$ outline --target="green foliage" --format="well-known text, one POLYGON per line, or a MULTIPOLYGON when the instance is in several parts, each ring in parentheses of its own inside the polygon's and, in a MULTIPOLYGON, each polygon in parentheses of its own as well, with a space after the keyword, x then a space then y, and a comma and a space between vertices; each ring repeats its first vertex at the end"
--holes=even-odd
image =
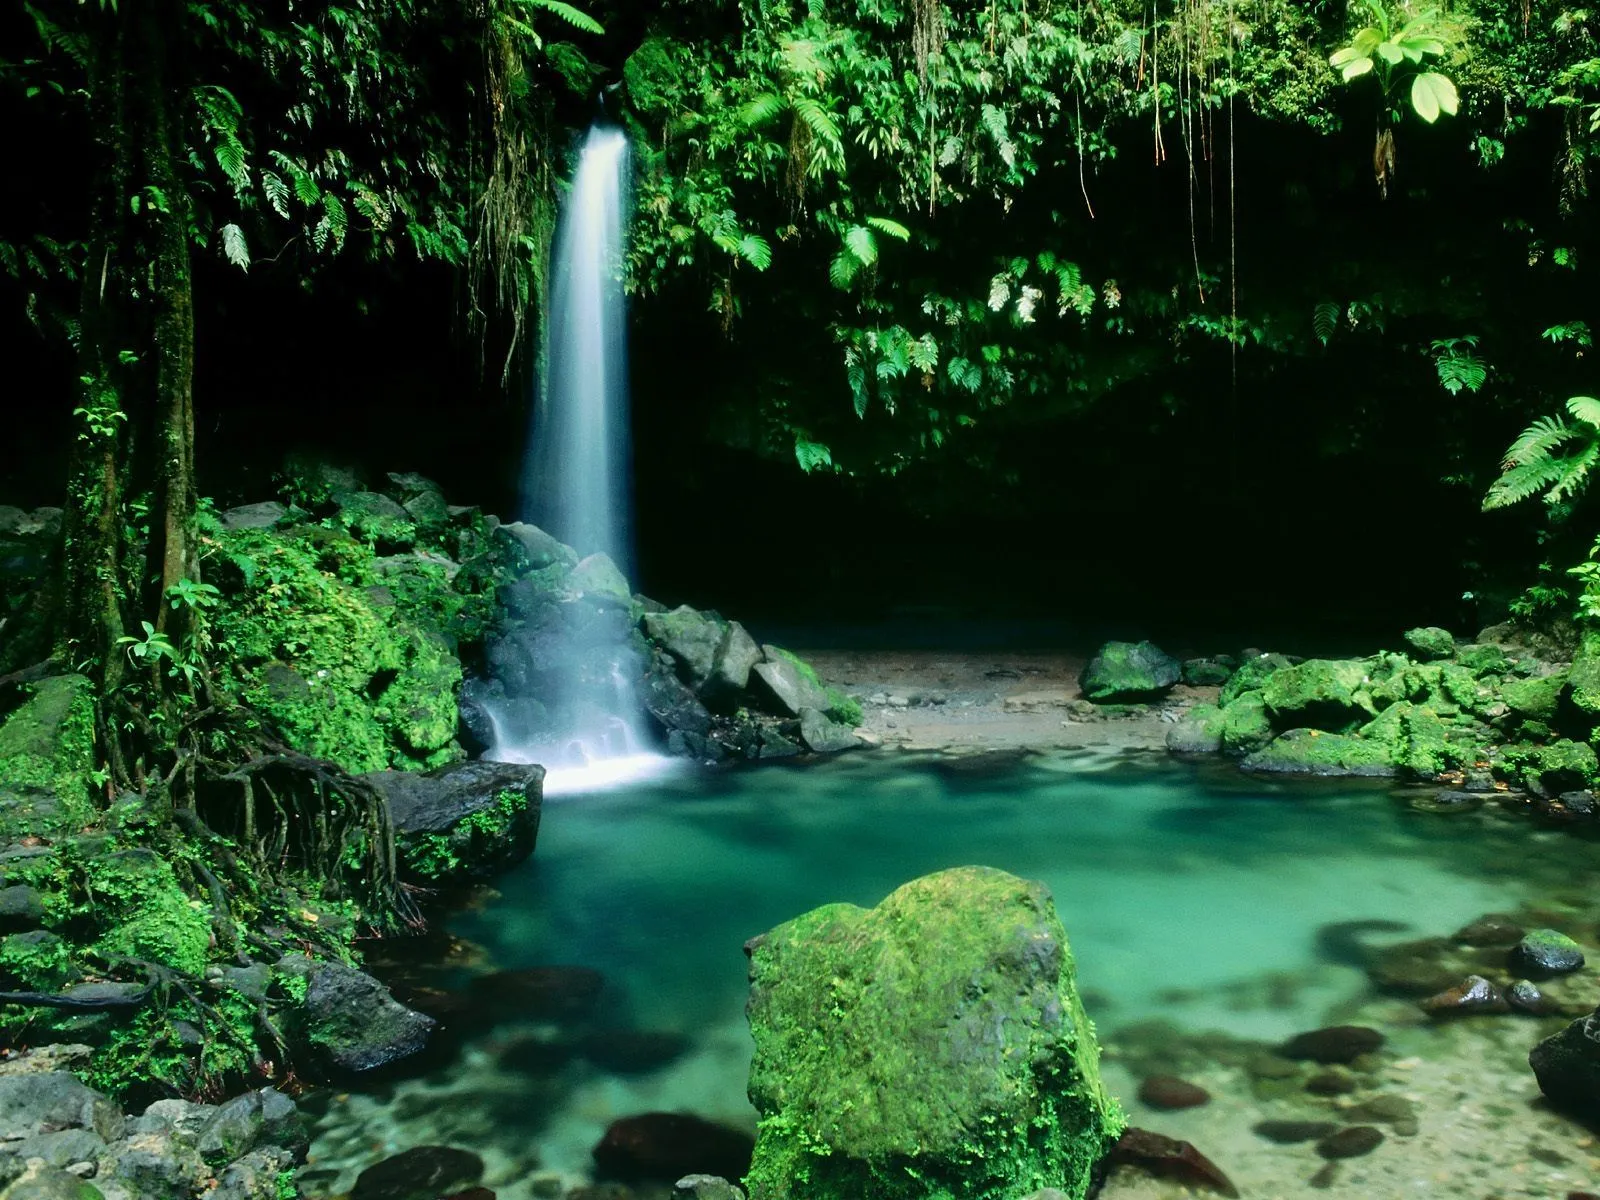
POLYGON ((1423 12, 1400 23, 1381 0, 1365 0, 1361 6, 1372 21, 1357 31, 1348 45, 1330 55, 1329 62, 1347 83, 1368 74, 1376 77, 1392 116, 1397 115, 1399 88, 1410 79, 1409 99, 1413 108, 1425 122, 1432 123, 1443 112, 1454 116, 1460 104, 1455 86, 1444 74, 1419 69, 1425 58, 1446 56, 1460 36, 1460 27, 1441 19, 1437 12, 1423 12))
POLYGON ((1503 458, 1501 475, 1493 482, 1483 501, 1485 511, 1505 507, 1540 494, 1548 505, 1575 497, 1585 487, 1590 469, 1600 457, 1600 400, 1585 396, 1572 396, 1566 403, 1571 422, 1558 415, 1541 417, 1528 426, 1509 448, 1503 458))
POLYGON ((1475 352, 1479 338, 1470 334, 1464 337, 1434 340, 1430 345, 1441 387, 1454 396, 1466 391, 1474 394, 1482 388, 1488 376, 1488 365, 1475 352))

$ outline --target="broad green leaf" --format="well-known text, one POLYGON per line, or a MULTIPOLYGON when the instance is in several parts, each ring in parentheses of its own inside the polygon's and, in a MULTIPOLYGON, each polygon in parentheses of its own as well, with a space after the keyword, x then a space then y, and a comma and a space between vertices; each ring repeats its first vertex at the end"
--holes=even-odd
POLYGON ((854 256, 862 264, 868 266, 875 264, 878 254, 876 240, 870 230, 864 226, 856 225, 849 227, 844 236, 844 242, 854 256))
POLYGON ((832 285, 841 290, 848 290, 853 282, 861 266, 860 260, 846 250, 842 249, 832 260, 829 269, 829 278, 832 285))
POLYGON ((1411 98, 1414 109, 1425 122, 1433 123, 1441 113, 1453 115, 1458 111, 1459 101, 1455 85, 1444 75, 1434 72, 1426 72, 1417 75, 1412 84, 1411 98))
POLYGON ((1387 41, 1380 44, 1377 48, 1377 56, 1390 65, 1397 65, 1402 62, 1405 56, 1401 48, 1392 41, 1387 41))
POLYGON ((908 241, 910 237, 910 230, 905 226, 889 218, 879 216, 866 218, 866 224, 876 230, 901 241, 908 241))
POLYGON ((1342 78, 1347 82, 1370 72, 1374 69, 1374 61, 1369 57, 1361 57, 1347 64, 1343 69, 1342 78))
POLYGON ((739 256, 759 271, 765 271, 771 262, 771 249, 766 239, 754 234, 746 234, 738 244, 739 256))

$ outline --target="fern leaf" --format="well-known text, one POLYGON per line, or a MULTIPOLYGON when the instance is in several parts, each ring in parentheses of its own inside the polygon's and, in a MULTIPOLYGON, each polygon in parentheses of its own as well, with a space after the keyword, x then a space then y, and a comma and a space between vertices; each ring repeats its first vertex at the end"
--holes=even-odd
POLYGON ((243 145, 235 134, 230 131, 219 132, 218 139, 213 148, 213 153, 218 166, 233 185, 236 192, 243 192, 249 185, 249 174, 245 159, 245 151, 243 145))
POLYGON ((814 138, 823 143, 836 160, 842 158, 842 146, 838 127, 833 117, 816 100, 806 97, 794 99, 792 106, 796 115, 808 127, 814 138))
POLYGON ((605 31, 603 26, 591 16, 569 3, 558 0, 523 0, 524 3, 551 13, 559 17, 578 30, 597 35, 603 35, 605 31))
POLYGON ((1015 167, 1015 148, 1008 134, 1004 112, 994 105, 985 103, 980 110, 980 120, 993 141, 1002 161, 1009 167, 1015 167))
POLYGON ((244 233, 237 224, 230 223, 223 226, 220 232, 223 252, 228 262, 248 272, 251 260, 244 233))
POLYGON ((341 249, 348 227, 348 214, 342 200, 331 191, 323 195, 324 221, 327 225, 329 235, 335 251, 341 249))
POLYGON ((1535 462, 1516 465, 1506 471, 1492 483, 1482 503, 1482 510, 1489 511, 1510 506, 1545 491, 1563 477, 1563 460, 1546 457, 1535 462))
POLYGON ((771 248, 766 239, 754 234, 745 234, 738 243, 738 255, 758 271, 765 271, 771 264, 771 248))
POLYGON ((1567 410, 1574 419, 1600 428, 1600 399, 1587 396, 1572 396, 1566 403, 1567 410))
POLYGON ((1005 272, 992 277, 988 302, 988 307, 995 312, 1001 311, 1009 302, 1011 294, 1011 279, 1005 272))
POLYGON ((833 466, 830 448, 824 444, 812 441, 803 434, 795 433, 795 455, 800 468, 808 474, 820 468, 833 466))
POLYGON ((866 224, 871 228, 903 242, 909 241, 910 231, 907 227, 891 219, 884 217, 866 217, 866 224))
POLYGON ((741 105, 737 113, 739 122, 747 128, 756 128, 771 120, 783 110, 784 102, 777 94, 766 92, 758 95, 741 105))
POLYGON ((1589 471, 1600 456, 1600 442, 1591 437, 1574 455, 1553 461, 1561 468, 1561 474, 1544 497, 1547 503, 1553 504, 1572 497, 1584 487, 1588 479, 1589 471))
POLYGON ((1550 457, 1555 448, 1571 438, 1575 432, 1558 416, 1546 416, 1536 420, 1523 431, 1507 451, 1503 459, 1503 466, 1507 468, 1533 463, 1550 457))
POLYGON ((832 260, 829 267, 829 278, 832 285, 840 290, 848 290, 852 285, 861 266, 860 260, 843 248, 832 260))
POLYGON ((848 228, 844 236, 845 245, 853 256, 864 266, 871 266, 876 263, 878 256, 876 240, 871 231, 864 226, 856 225, 848 228))
POLYGON ((1341 313, 1341 305, 1330 301, 1324 301, 1317 304, 1313 311, 1313 332, 1324 347, 1329 344, 1337 329, 1341 313))
POLYGON ((262 188, 269 205, 278 216, 287 219, 289 215, 288 205, 289 187, 279 175, 270 171, 262 171, 262 188))
POLYGON ((847 357, 846 376, 851 390, 854 410, 857 418, 864 419, 869 403, 869 397, 865 369, 853 352, 847 357))

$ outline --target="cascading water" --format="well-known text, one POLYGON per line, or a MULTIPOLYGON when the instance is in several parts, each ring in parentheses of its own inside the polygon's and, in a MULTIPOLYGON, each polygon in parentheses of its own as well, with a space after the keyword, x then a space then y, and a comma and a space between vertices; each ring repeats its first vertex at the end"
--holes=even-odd
POLYGON ((641 711, 632 681, 641 675, 621 579, 631 563, 628 389, 621 259, 626 222, 628 146, 622 130, 598 124, 588 134, 556 231, 545 359, 548 369, 536 403, 525 495, 534 522, 585 557, 571 575, 593 583, 600 601, 533 604, 511 648, 501 648, 514 681, 503 704, 487 705, 495 737, 486 757, 502 761, 543 763, 547 768, 546 792, 588 790, 654 772, 667 760, 650 752, 640 730, 641 711))

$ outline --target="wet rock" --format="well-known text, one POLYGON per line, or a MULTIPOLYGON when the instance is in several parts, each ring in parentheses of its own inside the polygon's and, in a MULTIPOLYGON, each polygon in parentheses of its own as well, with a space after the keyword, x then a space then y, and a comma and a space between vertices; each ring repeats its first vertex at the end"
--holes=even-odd
POLYGON ((217 1187, 205 1195, 207 1200, 281 1200, 283 1194, 282 1183, 284 1172, 292 1167, 294 1160, 288 1151, 275 1146, 266 1146, 253 1151, 230 1164, 219 1173, 217 1187))
POLYGON ((739 622, 731 621, 727 625, 715 653, 713 665, 700 690, 700 694, 707 704, 724 712, 731 712, 738 706, 748 688, 751 670, 763 659, 763 650, 739 622))
POLYGON ((38 891, 32 887, 23 884, 0 888, 0 930, 26 930, 34 928, 44 917, 43 899, 38 891))
POLYGON ((1373 1052, 1382 1046, 1385 1039, 1380 1032, 1369 1027, 1343 1025, 1328 1027, 1299 1034, 1280 1047, 1280 1054, 1291 1059, 1312 1061, 1323 1064, 1351 1062, 1362 1054, 1373 1052))
POLYGON ((1438 627, 1417 627, 1405 632, 1404 639, 1417 658, 1423 661, 1430 661, 1452 658, 1457 654, 1454 639, 1449 631, 1438 627))
POLYGON ((1181 1109, 1199 1106, 1208 1102, 1211 1097, 1205 1089, 1183 1079, 1169 1075, 1154 1075, 1144 1079, 1139 1089, 1138 1096, 1141 1102, 1151 1107, 1162 1109, 1181 1109))
POLYGON ((6 1145, 5 1150, 23 1160, 39 1158, 51 1166, 64 1169, 75 1163, 84 1162, 95 1163, 107 1149, 107 1141, 90 1129, 70 1129, 41 1133, 6 1145))
POLYGON ((626 608, 631 602, 632 594, 629 582, 613 560, 605 553, 595 553, 584 558, 575 565, 567 578, 567 585, 592 603, 626 608))
POLYGON ((1375 1149, 1384 1141, 1384 1134, 1374 1126, 1361 1125, 1344 1128, 1318 1141, 1315 1148, 1318 1154, 1327 1159, 1343 1159, 1363 1156, 1375 1149))
POLYGON ((1508 1002, 1515 1010, 1533 1015, 1545 1015, 1551 1011, 1552 1007, 1538 987, 1529 980, 1517 980, 1507 989, 1505 994, 1508 1002))
POLYGON ((1276 1054, 1261 1053, 1251 1056, 1245 1064, 1246 1071, 1255 1080, 1274 1081, 1288 1079, 1297 1075, 1302 1068, 1296 1063, 1276 1054))
POLYGON ((350 1200, 431 1200, 475 1186, 482 1178, 484 1167, 482 1159, 472 1151, 444 1146, 423 1146, 408 1150, 365 1169, 360 1173, 350 1194, 350 1200))
POLYGON ((801 746, 785 737, 775 729, 769 727, 759 730, 759 758, 770 759, 792 757, 802 752, 801 746))
POLYGON ((1414 941, 1383 948, 1374 954, 1368 973, 1373 985, 1382 992, 1419 997, 1431 995, 1453 986, 1462 976, 1454 942, 1444 939, 1433 938, 1414 941))
POLYGON ((1597 800, 1593 791, 1566 791, 1555 797, 1534 797, 1535 810, 1541 817, 1553 822, 1566 824, 1591 821, 1597 814, 1597 800))
POLYGON ((260 1147, 269 1145, 287 1150, 297 1159, 303 1159, 309 1140, 294 1102, 273 1088, 264 1088, 237 1097, 215 1110, 199 1134, 196 1147, 206 1162, 216 1165, 233 1161, 260 1147))
POLYGON ((1209 658, 1186 659, 1182 664, 1182 682, 1191 686, 1219 686, 1225 684, 1233 673, 1233 668, 1224 662, 1209 658))
POLYGON ((1091 1168, 1120 1130, 1120 1115, 1100 1080, 1097 1043, 1077 992, 1072 952, 1045 886, 989 868, 945 870, 904 884, 871 910, 833 903, 797 917, 747 944, 751 985, 747 1013, 754 1043, 748 1094, 761 1119, 759 1141, 747 1185, 756 1200, 786 1194, 795 1165, 822 1158, 833 1193, 899 1200, 926 1196, 928 1178, 955 1178, 979 1156, 987 1161, 995 1195, 1024 1193, 1046 1179, 1077 1196, 1087 1187, 1091 1168), (1050 1139, 1033 1139, 1031 1121, 1053 1113, 1050 1139))
POLYGON ((1262 686, 1262 698, 1276 727, 1320 730, 1335 733, 1346 732, 1376 715, 1373 703, 1367 692, 1367 664, 1358 661, 1311 659, 1300 664, 1275 671, 1262 686))
POLYGON ((643 627, 647 637, 670 655, 683 682, 692 689, 699 689, 711 676, 716 666, 718 654, 724 643, 726 632, 722 621, 683 604, 670 612, 646 614, 643 618, 643 627))
POLYGON ((514 522, 497 526, 491 536, 504 548, 510 551, 523 567, 534 570, 543 569, 557 564, 576 565, 577 555, 557 539, 536 526, 526 523, 514 522))
POLYGON ((849 749, 857 748, 860 744, 849 727, 832 721, 821 711, 810 707, 800 710, 800 736, 807 748, 816 753, 834 753, 849 749))
MULTIPOLYGON (((421 1050, 437 1022, 396 1002, 385 987, 370 976, 338 963, 322 963, 310 969, 302 1011, 303 1039, 311 1057, 326 1070, 357 1073, 372 1070, 421 1050)), ((299 964, 288 958, 279 965, 291 970, 299 964)))
POLYGON ((490 1019, 569 1020, 583 1015, 591 1009, 604 985, 604 977, 599 971, 583 966, 553 965, 517 969, 477 976, 470 984, 471 996, 479 1013, 490 1019))
POLYGON ((745 1193, 727 1180, 718 1176, 703 1174, 694 1174, 678 1179, 673 1186, 672 1200, 745 1200, 745 1193))
POLYGON ((1475 811, 1483 806, 1486 798, 1480 794, 1463 790, 1443 790, 1430 794, 1414 796, 1407 802, 1414 811, 1456 814, 1475 811))
POLYGON ((1497 947, 1514 945, 1524 936, 1525 930, 1514 918, 1506 914, 1491 913, 1480 917, 1456 932, 1452 940, 1474 947, 1497 947))
POLYGON ((1527 933, 1517 944, 1513 952, 1513 962, 1533 978, 1542 978, 1566 973, 1582 968, 1585 960, 1582 948, 1572 939, 1552 929, 1539 929, 1527 933))
POLYGON ((266 501, 231 508, 221 513, 220 518, 224 527, 229 530, 260 529, 273 529, 285 521, 288 515, 287 507, 276 501, 266 501))
POLYGON ((38 1162, 29 1167, 0 1193, 4 1200, 100 1200, 102 1193, 92 1185, 63 1170, 38 1162))
POLYGON ((648 1072, 664 1067, 682 1056, 690 1046, 690 1039, 681 1033, 660 1031, 598 1030, 584 1036, 578 1044, 578 1053, 592 1063, 616 1074, 634 1074, 648 1072))
POLYGON ((1165 742, 1169 752, 1184 754, 1202 754, 1219 752, 1223 745, 1223 713, 1214 705, 1196 705, 1185 712, 1181 720, 1167 732, 1165 742))
POLYGON ((1104 644, 1086 666, 1079 680, 1084 698, 1098 704, 1139 702, 1156 699, 1168 692, 1181 679, 1181 665, 1149 641, 1136 643, 1112 642, 1104 644))
POLYGON ((364 776, 388 801, 399 854, 409 874, 428 882, 456 882, 490 877, 526 860, 535 849, 542 806, 543 766, 477 761, 454 764, 426 774, 387 770, 364 776))
POLYGON ((1351 1107, 1342 1114, 1346 1117, 1357 1121, 1399 1126, 1414 1123, 1417 1119, 1416 1105, 1403 1096, 1391 1093, 1374 1096, 1351 1107))
POLYGON ((1247 756, 1241 764, 1244 770, 1274 774, 1299 774, 1329 777, 1387 777, 1397 773, 1387 745, 1358 737, 1308 728, 1296 728, 1287 731, 1262 748, 1247 756))
POLYGON ((810 671, 778 647, 767 645, 763 647, 765 660, 752 666, 751 688, 766 699, 776 713, 799 718, 806 707, 826 712, 832 705, 825 689, 810 671))
POLYGON ((692 689, 679 676, 670 657, 658 650, 645 677, 640 699, 645 709, 666 735, 681 734, 688 738, 698 738, 701 743, 712 728, 712 719, 709 711, 692 689))
POLYGON ((339 492, 332 497, 339 523, 353 534, 383 549, 392 550, 405 549, 415 542, 415 528, 410 515, 401 505, 382 493, 366 491, 339 492))
POLYGON ((1550 797, 1571 791, 1584 789, 1597 773, 1597 761, 1594 749, 1587 744, 1563 739, 1547 745, 1519 748, 1518 759, 1524 788, 1538 796, 1550 797))
POLYGON ((1437 1018, 1465 1015, 1503 1013, 1509 1011, 1510 1005, 1498 987, 1482 976, 1472 974, 1455 986, 1420 1001, 1421 1008, 1431 1016, 1437 1018))
POLYGON ((1309 1093, 1321 1096, 1335 1096, 1348 1094, 1356 1090, 1358 1084, 1350 1072, 1341 1067, 1334 1067, 1313 1073, 1306 1081, 1303 1089, 1309 1093))
POLYGON ((1600 1009, 1574 1021, 1563 1030, 1541 1041, 1530 1051, 1529 1060, 1542 1092, 1555 1104, 1592 1118, 1600 1115, 1600 1009))
POLYGON ((59 1129, 89 1129, 108 1142, 122 1136, 125 1119, 113 1103, 65 1071, 0 1077, 0 1139, 18 1138, 59 1129))
POLYGON ((1137 1128, 1128 1128, 1111 1151, 1110 1161, 1115 1165, 1133 1166, 1149 1174, 1207 1188, 1229 1197, 1237 1197, 1239 1193, 1224 1172, 1189 1143, 1137 1128))
POLYGON ((1253 1126, 1253 1130, 1258 1136, 1277 1144, 1294 1144, 1317 1140, 1330 1136, 1338 1129, 1337 1125, 1330 1121, 1310 1120, 1277 1119, 1263 1121, 1253 1126))
POLYGON ((1335 1161, 1327 1161, 1308 1180, 1308 1186, 1315 1189, 1322 1190, 1331 1188, 1336 1181, 1339 1171, 1339 1164, 1335 1161))
POLYGON ((625 1118, 612 1123, 592 1152, 598 1169, 607 1176, 623 1179, 653 1180, 670 1183, 692 1174, 716 1175, 725 1178, 741 1178, 749 1171, 754 1140, 749 1134, 690 1115, 654 1112, 625 1118))

